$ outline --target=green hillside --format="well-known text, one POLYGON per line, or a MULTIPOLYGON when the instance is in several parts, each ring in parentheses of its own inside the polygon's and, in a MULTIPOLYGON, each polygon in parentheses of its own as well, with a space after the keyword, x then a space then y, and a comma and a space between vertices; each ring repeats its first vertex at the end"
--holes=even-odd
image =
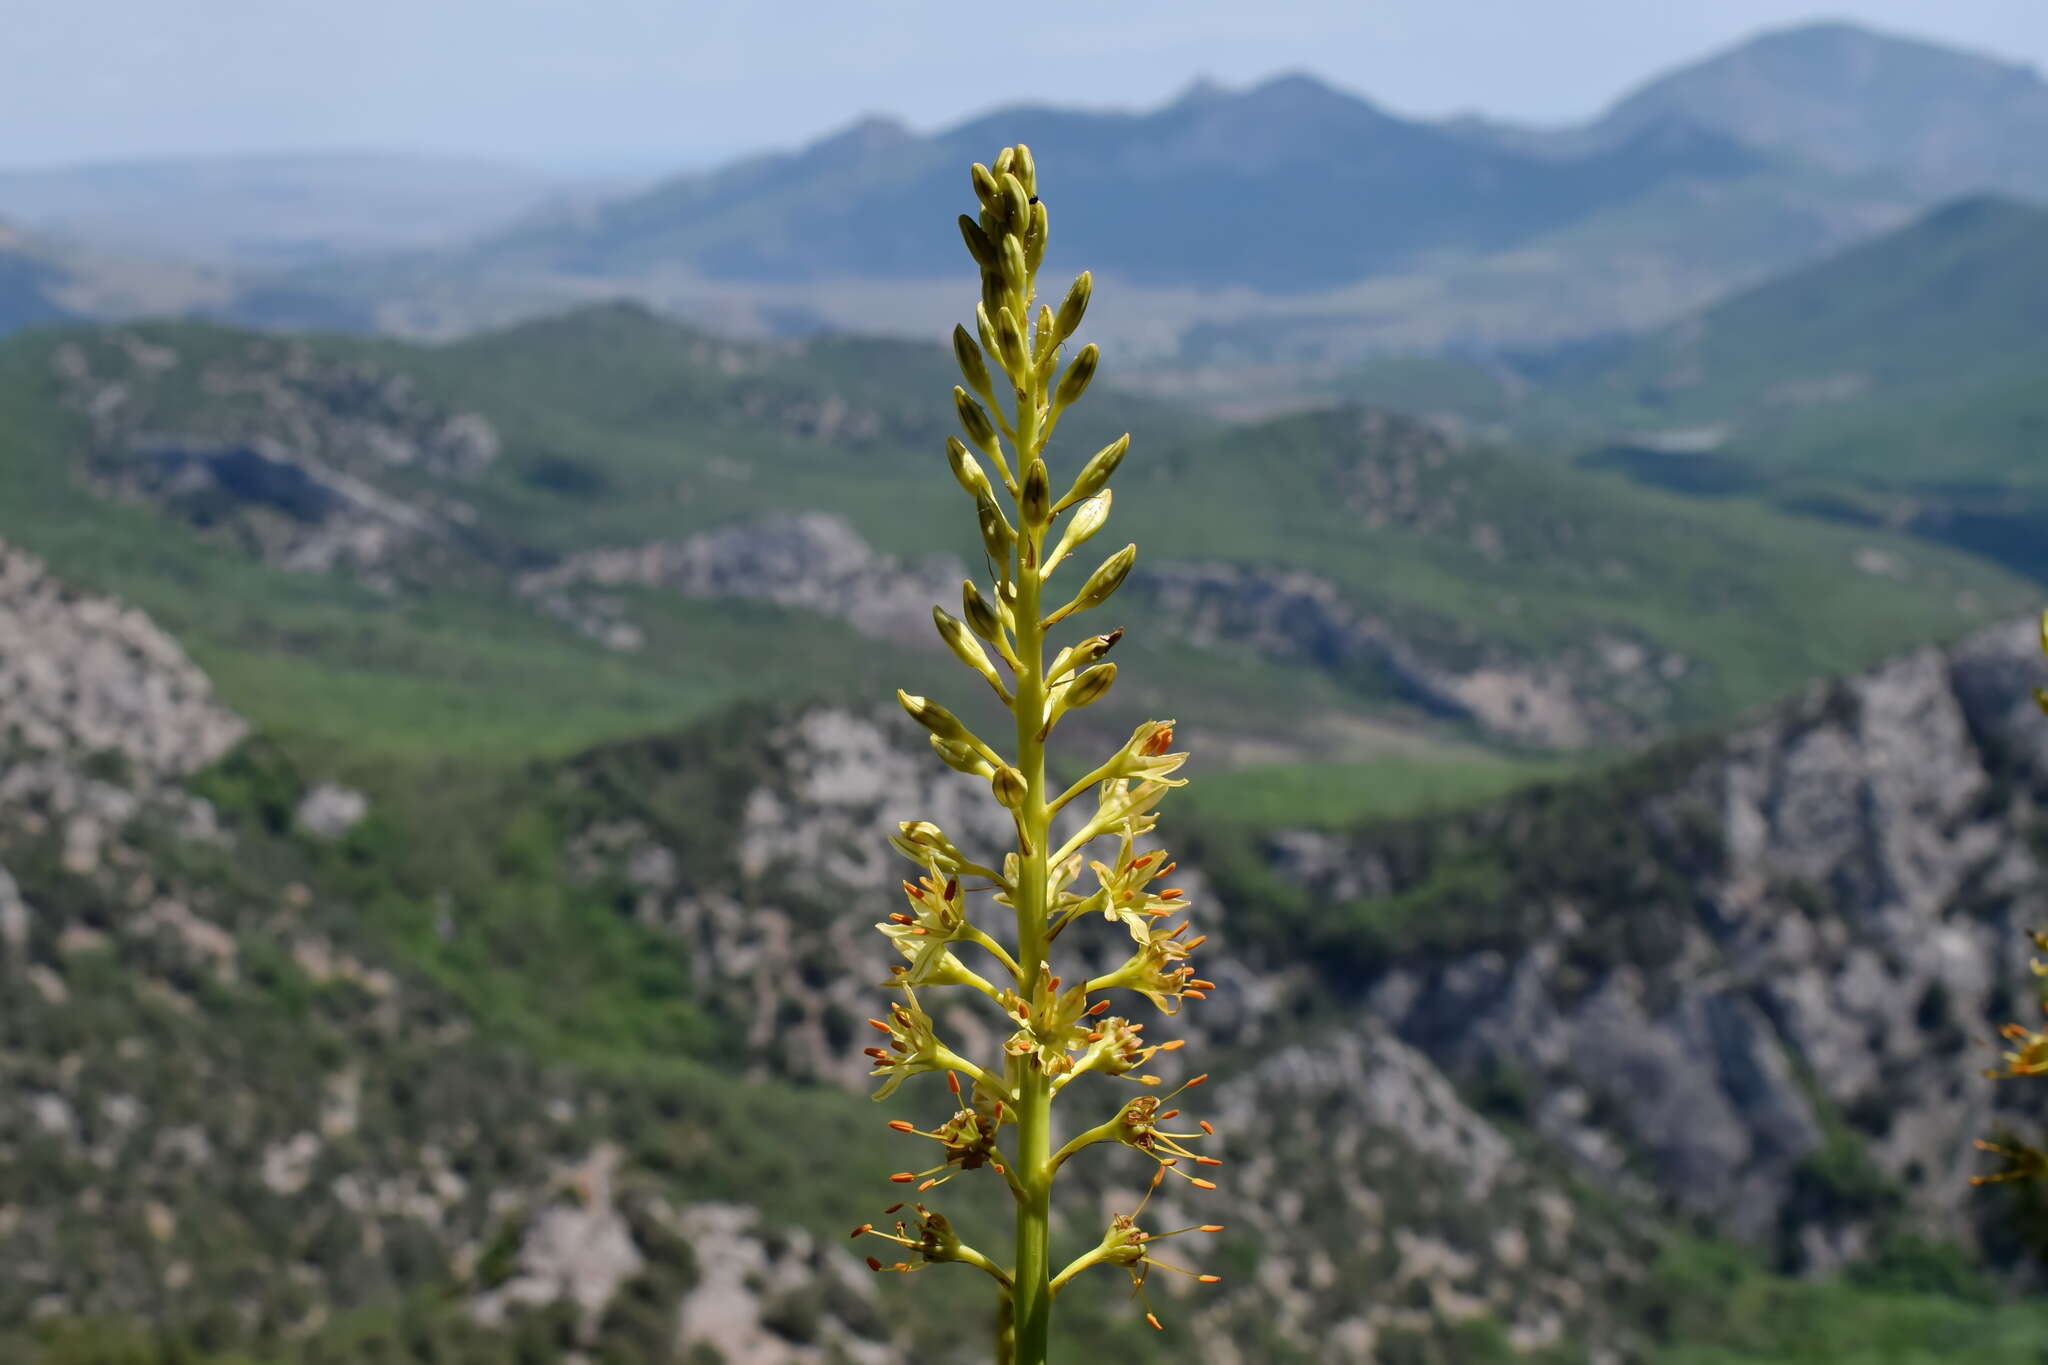
MULTIPOLYGON (((919 653, 924 632, 875 635, 802 609, 734 596, 691 596, 630 583, 595 595, 635 624, 637 649, 605 650, 522 600, 513 585, 575 553, 664 544, 793 513, 831 512, 886 562, 910 565, 938 553, 973 571, 980 553, 941 465, 951 361, 933 347, 832 339, 768 347, 723 341, 627 308, 601 307, 438 348, 351 339, 280 340, 200 324, 27 334, 0 344, 0 475, 10 533, 82 584, 128 596, 186 639, 236 702, 267 726, 393 747, 544 753, 690 719, 735 699, 845 688, 869 694, 919 653), (284 504, 272 485, 167 493, 161 463, 294 438, 321 455, 312 475, 257 459, 268 480, 327 478, 330 464, 380 496, 438 519, 413 541, 376 525, 392 546, 375 565, 291 570, 293 538, 322 535, 329 494, 310 482, 284 504), (495 456, 473 468, 435 463, 449 414, 489 425, 495 456), (95 433, 81 405, 118 387, 113 426, 95 433), (386 460, 365 432, 427 453, 386 460), (60 360, 92 377, 57 381, 60 360)), ((1144 548, 1142 592, 1200 592, 1217 625, 1199 637, 1140 631, 1133 662, 1159 665, 1184 720, 1286 757, 1374 752, 1381 719, 1410 735, 1399 747, 1473 756, 1469 741, 1556 742, 1467 702, 1488 687, 1533 688, 1570 700, 1576 744, 1707 722, 1761 702, 1819 671, 1843 669, 2022 604, 2022 587, 1993 568, 1883 529, 1829 524, 1744 503, 1705 503, 1481 446, 1457 447, 1419 424, 1373 409, 1340 409, 1233 428, 1113 393, 1080 406, 1057 439, 1073 461, 1129 428, 1138 440, 1118 487, 1118 516, 1144 548), (1415 706, 1441 718, 1416 729, 1415 706)), ((1149 700, 1134 688, 1103 711, 1106 728, 1149 700)))

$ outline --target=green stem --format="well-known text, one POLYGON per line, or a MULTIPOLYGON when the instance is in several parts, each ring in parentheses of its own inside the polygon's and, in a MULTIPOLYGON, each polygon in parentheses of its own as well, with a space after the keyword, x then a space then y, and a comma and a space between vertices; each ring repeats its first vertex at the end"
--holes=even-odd
MULTIPOLYGON (((1017 545, 1015 621, 1019 663, 1015 706, 1019 769, 1026 779, 1026 796, 1017 814, 1023 839, 1015 900, 1020 991, 1029 996, 1044 963, 1047 942, 1049 813, 1046 794, 1044 743, 1041 733, 1046 697, 1044 637, 1040 603, 1043 526, 1021 526, 1017 545)), ((1013 1279, 1016 1365, 1046 1365, 1051 1301, 1050 1279, 1051 1081, 1040 1069, 1023 1068, 1018 1107, 1017 1169, 1023 1196, 1018 1202, 1013 1279)), ((1039 386, 1032 375, 1018 388, 1018 449, 1020 476, 1037 451, 1039 386)))

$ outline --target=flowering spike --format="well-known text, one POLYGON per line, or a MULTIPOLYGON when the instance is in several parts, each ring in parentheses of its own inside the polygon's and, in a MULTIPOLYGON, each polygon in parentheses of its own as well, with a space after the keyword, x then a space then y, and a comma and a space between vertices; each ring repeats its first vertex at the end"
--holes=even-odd
POLYGON ((1084 273, 1056 310, 1036 292, 1050 224, 1035 159, 1020 144, 971 169, 976 211, 958 222, 981 279, 973 321, 951 335, 963 384, 951 394, 962 433, 945 444, 952 477, 972 497, 992 590, 963 582, 959 617, 935 607, 933 625, 956 659, 987 681, 1014 723, 1015 749, 1001 753, 940 703, 904 690, 898 698, 947 767, 981 779, 1015 831, 1015 849, 999 857, 965 853, 929 821, 906 821, 890 841, 919 871, 902 885, 907 903, 876 924, 902 958, 885 984, 902 998, 869 1024, 886 1038, 866 1050, 884 1099, 922 1072, 943 1073, 956 1107, 951 1118, 927 1131, 902 1118, 887 1127, 940 1145, 938 1164, 888 1177, 921 1193, 985 1166, 1017 1200, 1016 1258, 1008 1271, 961 1243, 942 1217, 919 1204, 889 1232, 864 1223, 853 1235, 881 1237, 902 1247, 905 1259, 868 1265, 907 1273, 937 1262, 967 1262, 996 1277, 1005 1292, 1013 1365, 1046 1365, 1051 1297, 1078 1268, 1105 1263, 1127 1269, 1139 1294, 1153 1265, 1214 1284, 1217 1278, 1149 1259, 1137 1219, 1169 1171, 1201 1188, 1215 1188, 1189 1168, 1221 1165, 1181 1144, 1214 1134, 1162 1130, 1157 1094, 1147 1093, 1053 1154, 1051 1103, 1070 1082, 1091 1072, 1157 1091, 1162 1080, 1142 1067, 1183 1040, 1148 1042, 1102 993, 1128 989, 1170 1014, 1214 988, 1187 959, 1205 940, 1189 928, 1187 889, 1158 883, 1176 866, 1163 850, 1142 847, 1187 755, 1172 751, 1173 721, 1146 721, 1096 769, 1063 793, 1046 789, 1047 740, 1062 714, 1102 701, 1119 674, 1105 658, 1124 634, 1118 626, 1049 653, 1047 630, 1071 614, 1103 605, 1129 577, 1135 544, 1106 558, 1062 605, 1047 598, 1053 570, 1105 526, 1114 505, 1107 483, 1129 457, 1128 435, 1081 461, 1047 449, 1063 410, 1087 390, 1101 363, 1097 346, 1065 347, 1088 308, 1094 281, 1084 273), (1055 1277, 1046 1258, 1051 1180, 1061 1163, 1085 1145, 1113 1140, 1152 1159, 1152 1182, 1134 1214, 1119 1216, 1096 1250, 1055 1277), (975 1060, 953 1051, 918 995, 960 985, 1003 1012, 997 1056, 975 1060), (1055 971, 1047 953, 1059 934, 1093 911, 1129 932, 1133 951, 1123 966, 1095 980, 1055 971), (1054 817, 1093 795, 1093 815, 1059 820, 1065 844, 1053 837, 1054 817), (990 902, 1015 920, 1000 929, 980 918, 990 902), (1096 886, 1076 885, 1092 867, 1096 886))

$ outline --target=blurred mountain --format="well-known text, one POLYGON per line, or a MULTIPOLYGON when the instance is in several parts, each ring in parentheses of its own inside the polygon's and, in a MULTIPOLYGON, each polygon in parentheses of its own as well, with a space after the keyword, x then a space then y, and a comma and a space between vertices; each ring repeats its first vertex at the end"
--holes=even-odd
POLYGON ((2040 375, 2048 347, 2048 210, 2010 199, 1975 197, 1950 203, 1908 226, 1749 290, 1633 345, 1594 382, 1618 398, 1669 420, 1726 420, 1874 398, 1921 398, 2004 377, 2040 375))
POLYGON ((70 238, 99 250, 253 267, 300 263, 337 256, 451 244, 500 227, 580 187, 569 179, 502 162, 427 154, 365 151, 126 161, 0 170, 0 214, 48 236, 70 238))
POLYGON ((23 327, 75 320, 183 313, 239 305, 252 296, 247 290, 238 290, 221 272, 187 264, 97 251, 27 232, 0 220, 0 335, 23 327))
POLYGON ((1691 493, 1763 497, 1787 508, 1856 524, 1904 529, 1996 560, 2037 578, 2048 577, 2040 526, 2048 514, 2048 475, 2039 456, 2048 433, 2048 332, 2048 208, 1981 194, 1950 202, 1910 224, 1758 285, 1648 335, 1480 364, 1448 359, 1371 363, 1330 388, 1354 399, 1383 402, 1401 393, 1445 421, 1564 451, 1652 484, 1691 493))
POLYGON ((1145 285, 1243 286, 1277 293, 1329 288, 1390 269, 1427 250, 1498 248, 1559 227, 1677 178, 1725 179, 1756 172, 1767 159, 1706 128, 1662 121, 1566 165, 1464 141, 1425 123, 1402 119, 1307 75, 1294 73, 1236 92, 1205 85, 1148 114, 1103 114, 1030 106, 1003 109, 924 139, 887 120, 867 120, 794 154, 755 159, 713 174, 680 178, 570 221, 515 232, 485 250, 552 269, 606 275, 677 265, 722 278, 780 281, 859 276, 922 277, 959 249, 951 221, 963 197, 962 167, 1010 141, 1027 141, 1046 164, 1059 215, 1056 251, 1107 273, 1145 285))
POLYGON ((1939 196, 1984 189, 2048 193, 2048 85, 2034 68, 1920 39, 1879 32, 1847 23, 1821 23, 1766 33, 1728 51, 1655 79, 1620 101, 1577 138, 1593 146, 1624 144, 1649 128, 1677 120, 1730 137, 1745 145, 1841 172, 1872 172, 1901 178, 1923 193, 1939 196))

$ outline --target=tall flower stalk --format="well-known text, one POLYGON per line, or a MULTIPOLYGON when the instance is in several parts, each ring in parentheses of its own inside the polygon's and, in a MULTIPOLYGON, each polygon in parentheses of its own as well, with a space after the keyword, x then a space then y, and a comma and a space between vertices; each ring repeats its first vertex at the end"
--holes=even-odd
MULTIPOLYGON (((1165 1096, 1146 1064, 1182 1041, 1147 1042, 1142 1025, 1111 1013, 1121 995, 1139 994, 1169 1016, 1213 986, 1195 975, 1184 892, 1162 883, 1174 866, 1163 849, 1144 846, 1186 754, 1171 752, 1173 722, 1149 721, 1085 776, 1057 792, 1047 785, 1047 744, 1064 716, 1101 700, 1116 680, 1117 628, 1049 650, 1057 626, 1106 604, 1130 573, 1137 547, 1127 544, 1081 578, 1068 565, 1110 516, 1110 481, 1130 447, 1127 434, 1080 463, 1057 497, 1045 453, 1064 412, 1083 396, 1097 370, 1098 348, 1066 349, 1090 304, 1092 276, 1079 275, 1057 309, 1037 301, 1036 282, 1049 227, 1030 151, 1020 143, 970 173, 980 212, 958 222, 982 278, 974 332, 957 326, 952 340, 965 383, 952 391, 965 439, 948 438, 951 473, 972 500, 992 580, 987 594, 971 579, 963 584, 961 618, 934 607, 936 629, 956 659, 992 689, 1014 721, 1013 750, 1006 756, 935 700, 898 692, 946 765, 984 780, 1014 823, 1015 849, 978 861, 929 821, 906 822, 891 843, 923 872, 903 885, 909 907, 878 926, 906 960, 885 984, 902 995, 874 1025, 887 1039, 871 1050, 883 1100, 919 1072, 944 1074, 952 1115, 928 1128, 900 1118, 890 1127, 939 1144, 934 1164, 890 1177, 921 1195, 966 1171, 985 1171, 1005 1184, 1015 1208, 1014 1252, 1006 1264, 962 1242, 943 1215, 921 1203, 888 1209, 893 1226, 861 1225, 853 1235, 883 1237, 903 1250, 871 1268, 908 1272, 933 1263, 962 1263, 986 1273, 999 1288, 998 1359, 1011 1365, 1044 1365, 1053 1301, 1079 1274, 1099 1265, 1127 1271, 1139 1295, 1155 1267, 1216 1281, 1153 1256, 1161 1238, 1138 1223, 1151 1193, 1169 1173, 1204 1191, 1216 1188, 1199 1170, 1222 1163, 1185 1145, 1213 1134, 1206 1121, 1176 1131, 1173 1097, 1207 1078, 1199 1075, 1165 1096), (1055 1272, 1050 1243, 1052 1186, 1064 1164, 1098 1143, 1132 1148, 1155 1163, 1145 1201, 1113 1219, 1098 1243, 1055 1272), (981 996, 1005 1016, 1002 1055, 977 1062, 950 1047, 925 1003, 945 988, 981 996), (1094 914, 1125 929, 1134 946, 1124 963, 1096 977, 1061 975, 1050 958, 1067 929, 1094 914), (1089 1073, 1136 1083, 1141 1092, 1055 1147, 1053 1102, 1089 1073), (1052 586, 1063 567, 1078 586, 1052 586)), ((1213 1223, 1176 1232, 1220 1232, 1213 1223)))

